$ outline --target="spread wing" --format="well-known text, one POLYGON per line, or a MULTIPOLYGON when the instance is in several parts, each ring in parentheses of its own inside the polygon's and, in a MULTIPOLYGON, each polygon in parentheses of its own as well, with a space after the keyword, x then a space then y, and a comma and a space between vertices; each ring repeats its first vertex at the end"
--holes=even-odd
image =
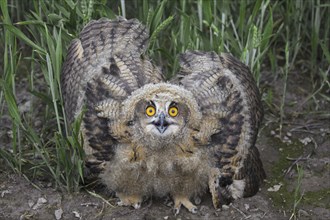
POLYGON ((72 41, 63 67, 61 80, 62 92, 68 122, 72 122, 75 118, 82 110, 83 106, 87 106, 83 121, 82 128, 84 139, 84 149, 87 156, 87 167, 90 165, 100 165, 102 161, 110 160, 118 140, 120 131, 118 119, 118 115, 120 112, 120 103, 124 100, 135 90, 149 83, 156 83, 164 80, 159 70, 148 61, 142 54, 146 51, 149 36, 148 31, 137 19, 127 20, 120 18, 116 20, 103 19, 92 21, 84 27, 78 38, 72 41))
POLYGON ((219 55, 214 52, 203 52, 193 51, 184 53, 180 57, 181 70, 177 76, 173 81, 182 85, 188 90, 192 92, 198 103, 203 115, 200 131, 196 136, 200 143, 208 146, 211 162, 215 169, 214 180, 217 182, 214 187, 210 186, 213 196, 215 207, 220 203, 225 203, 238 197, 254 195, 258 191, 260 183, 266 177, 259 157, 259 153, 255 145, 258 129, 262 119, 263 112, 258 89, 250 72, 247 66, 228 54, 223 54, 219 55))

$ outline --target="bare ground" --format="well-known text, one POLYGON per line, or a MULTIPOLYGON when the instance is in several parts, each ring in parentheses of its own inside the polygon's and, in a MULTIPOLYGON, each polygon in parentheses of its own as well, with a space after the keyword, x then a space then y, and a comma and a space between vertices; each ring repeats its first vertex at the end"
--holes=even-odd
MULTIPOLYGON (((330 104, 317 95, 315 100, 307 99, 310 87, 308 79, 298 74, 289 75, 285 114, 281 133, 279 127, 279 109, 283 85, 280 79, 276 79, 271 75, 266 75, 261 85, 273 93, 273 99, 270 105, 265 105, 266 114, 257 144, 268 177, 259 193, 253 197, 238 200, 228 206, 224 206, 221 210, 215 210, 212 205, 210 194, 206 193, 202 200, 197 214, 192 214, 183 208, 178 216, 174 216, 171 207, 171 202, 156 198, 146 201, 139 210, 127 207, 115 207, 115 199, 107 201, 96 197, 84 190, 73 194, 57 191, 50 182, 37 180, 29 181, 25 178, 13 173, 9 167, 0 159, 0 219, 166 219, 291 219, 330 219, 330 131, 329 110, 330 104), (297 164, 303 173, 299 179, 297 164)), ((6 143, 10 143, 10 129, 8 118, 4 117, 1 120, 0 135, 0 148, 4 147, 6 143)), ((19 98, 21 109, 29 105, 29 96, 25 91, 19 98)), ((325 95, 330 96, 330 91, 322 91, 325 95)))

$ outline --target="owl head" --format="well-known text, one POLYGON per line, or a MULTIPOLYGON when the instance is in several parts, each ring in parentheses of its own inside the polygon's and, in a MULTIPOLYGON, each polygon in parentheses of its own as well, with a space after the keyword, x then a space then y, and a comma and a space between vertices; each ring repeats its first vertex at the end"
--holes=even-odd
POLYGON ((148 84, 132 93, 130 97, 122 104, 122 116, 124 116, 124 122, 131 127, 129 132, 136 141, 139 142, 145 146, 149 146, 153 148, 159 148, 173 143, 178 144, 187 137, 190 130, 197 130, 199 126, 201 117, 201 112, 197 103, 191 92, 179 86, 165 83, 161 83, 157 84, 148 84))

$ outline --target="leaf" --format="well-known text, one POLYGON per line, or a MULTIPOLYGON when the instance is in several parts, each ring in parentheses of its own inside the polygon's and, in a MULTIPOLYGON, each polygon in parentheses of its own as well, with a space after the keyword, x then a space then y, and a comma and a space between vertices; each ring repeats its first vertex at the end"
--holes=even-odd
POLYGON ((271 192, 275 192, 279 191, 279 190, 282 186, 284 184, 280 183, 276 185, 274 185, 274 186, 267 189, 267 191, 271 192))
POLYGON ((36 50, 43 55, 46 55, 46 51, 42 48, 29 39, 23 32, 14 26, 9 24, 4 24, 5 28, 11 32, 17 37, 23 41, 34 49, 36 50))

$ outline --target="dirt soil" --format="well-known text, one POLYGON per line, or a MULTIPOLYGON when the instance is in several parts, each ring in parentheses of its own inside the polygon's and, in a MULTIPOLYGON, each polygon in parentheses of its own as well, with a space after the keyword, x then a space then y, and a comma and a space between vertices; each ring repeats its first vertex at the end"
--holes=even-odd
MULTIPOLYGON (((36 180, 30 181, 23 177, 13 173, 9 167, 0 159, 0 219, 118 219, 254 219, 289 219, 294 211, 295 215, 291 219, 330 219, 330 126, 329 115, 330 103, 320 96, 307 100, 310 90, 309 79, 297 73, 291 73, 289 77, 286 98, 285 114, 281 133, 279 127, 279 109, 283 88, 282 79, 276 78, 271 74, 265 73, 261 85, 263 91, 272 91, 272 99, 269 105, 266 104, 270 97, 264 94, 265 106, 265 116, 257 143, 267 176, 265 183, 258 193, 254 197, 240 199, 227 206, 223 206, 221 210, 215 210, 212 205, 210 193, 206 193, 201 202, 197 214, 192 214, 183 208, 178 216, 174 216, 171 206, 171 202, 156 198, 146 201, 139 210, 128 207, 115 207, 115 199, 111 199, 107 202, 90 194, 86 191, 70 194, 55 190, 51 182, 36 180), (298 175, 299 169, 303 173, 298 175)), ((0 122, 0 149, 10 145, 11 135, 9 119, 4 115, 0 122)), ((18 91, 18 98, 22 112, 29 107, 31 101, 27 92, 18 91)), ((330 91, 322 91, 325 95, 330 96, 330 91)))

